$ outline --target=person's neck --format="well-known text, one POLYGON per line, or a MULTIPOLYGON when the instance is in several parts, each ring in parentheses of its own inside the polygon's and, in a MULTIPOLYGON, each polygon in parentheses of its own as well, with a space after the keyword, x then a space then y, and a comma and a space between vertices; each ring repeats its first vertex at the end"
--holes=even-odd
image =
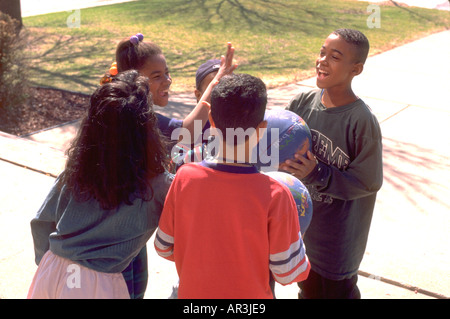
POLYGON ((227 153, 225 144, 222 149, 213 157, 210 157, 208 160, 215 163, 228 165, 235 166, 242 166, 247 167, 252 165, 249 161, 249 155, 247 151, 247 149, 243 157, 238 151, 238 150, 236 146, 232 147, 228 145, 228 148, 231 148, 232 152, 227 153))
POLYGON ((351 87, 349 87, 343 90, 330 88, 328 89, 324 89, 321 99, 322 104, 327 108, 331 108, 336 107, 347 105, 356 101, 358 98, 354 93, 351 87))

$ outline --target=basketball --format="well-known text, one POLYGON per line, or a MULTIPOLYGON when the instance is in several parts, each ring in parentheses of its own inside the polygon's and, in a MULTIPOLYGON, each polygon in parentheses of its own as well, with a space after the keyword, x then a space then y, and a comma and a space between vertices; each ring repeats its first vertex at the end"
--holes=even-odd
POLYGON ((310 224, 312 218, 313 212, 312 201, 309 193, 307 189, 301 181, 295 177, 287 173, 278 171, 271 171, 264 173, 277 181, 282 184, 288 187, 294 199, 296 204, 300 227, 301 234, 304 235, 310 224))
POLYGON ((256 164, 262 171, 270 171, 277 170, 279 165, 288 159, 292 159, 297 151, 303 151, 305 158, 307 150, 311 151, 312 142, 309 128, 303 119, 293 112, 286 110, 267 110, 264 118, 267 122, 267 129, 258 144, 257 150, 256 164), (273 129, 278 129, 278 139, 276 139, 276 130, 273 129))
POLYGON ((171 150, 171 159, 173 163, 180 166, 185 163, 196 162, 201 162, 205 154, 204 151, 204 145, 198 145, 191 149, 191 146, 187 146, 181 143, 177 143, 171 150))

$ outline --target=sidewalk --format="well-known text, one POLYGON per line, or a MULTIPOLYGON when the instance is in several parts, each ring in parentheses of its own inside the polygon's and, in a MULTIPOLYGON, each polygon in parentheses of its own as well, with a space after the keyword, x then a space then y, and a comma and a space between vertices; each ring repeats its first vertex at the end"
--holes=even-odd
POLYGON ((78 9, 82 9, 92 7, 108 5, 126 2, 135 1, 137 0, 66 0, 62 1, 48 0, 21 0, 21 5, 22 17, 34 16, 37 15, 57 12, 68 11, 72 11, 78 9))
MULTIPOLYGON (((448 1, 446 0, 425 0, 427 1, 421 0, 395 0, 395 3, 400 6, 405 5, 412 7, 418 7, 431 9, 446 10, 450 10, 450 5, 448 1)), ((366 2, 373 3, 385 2, 385 0, 357 0, 366 2)))
MULTIPOLYGON (((370 106, 380 122, 384 141, 384 184, 378 196, 366 253, 361 266, 360 287, 363 298, 431 298, 450 295, 450 252, 448 248, 450 217, 450 150, 449 146, 450 132, 450 114, 448 98, 448 77, 450 73, 450 63, 446 57, 450 55, 450 31, 445 31, 369 58, 364 71, 354 82, 354 90, 370 106), (411 287, 419 287, 418 293, 411 291, 411 287)), ((0 298, 24 298, 35 270, 33 246, 29 228, 29 222, 41 204, 56 176, 64 166, 64 150, 71 135, 61 134, 77 130, 70 126, 64 126, 22 139, 0 133, 0 298)), ((167 298, 171 293, 172 285, 177 283, 176 270, 173 264, 157 256, 153 250, 153 237, 149 242, 149 284, 145 298, 167 298)), ((269 108, 283 108, 294 95, 315 86, 315 79, 309 79, 298 83, 274 89, 269 91, 269 108)), ((193 95, 183 94, 171 98, 171 104, 161 111, 168 116, 183 118, 195 104, 193 95)), ((296 284, 284 287, 276 285, 277 298, 297 298, 296 284)))

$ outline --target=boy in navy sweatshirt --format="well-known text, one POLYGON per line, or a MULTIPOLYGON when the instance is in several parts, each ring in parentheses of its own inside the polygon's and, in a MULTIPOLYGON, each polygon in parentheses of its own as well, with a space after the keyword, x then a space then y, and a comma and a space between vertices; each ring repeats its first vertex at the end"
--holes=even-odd
POLYGON ((294 159, 286 161, 279 167, 302 180, 308 186, 313 202, 313 218, 304 239, 311 265, 311 271, 307 280, 299 284, 300 290, 299 298, 361 298, 357 283, 357 273, 365 250, 377 193, 382 184, 382 138, 379 123, 367 105, 355 95, 351 87, 352 79, 361 73, 369 50, 369 41, 360 31, 349 29, 340 29, 331 33, 325 41, 316 60, 317 84, 318 89, 298 95, 292 99, 287 108, 301 116, 309 126, 312 135, 313 149, 304 156, 296 154, 294 159))

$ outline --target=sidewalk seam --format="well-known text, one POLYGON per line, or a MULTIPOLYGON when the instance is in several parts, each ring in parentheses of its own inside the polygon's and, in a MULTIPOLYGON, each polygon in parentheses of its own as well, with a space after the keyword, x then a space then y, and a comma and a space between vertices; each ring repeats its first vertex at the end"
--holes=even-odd
POLYGON ((372 279, 376 281, 380 281, 394 286, 412 291, 416 293, 417 294, 418 293, 439 299, 448 299, 450 298, 446 296, 441 294, 429 291, 416 286, 414 286, 390 279, 377 275, 372 274, 361 270, 358 270, 358 275, 360 275, 367 278, 372 279))
POLYGON ((407 106, 403 108, 391 115, 381 121, 380 120, 380 125, 390 119, 407 109, 412 105, 408 104, 407 106))
POLYGON ((16 166, 32 171, 48 176, 52 177, 57 178, 57 175, 41 170, 30 167, 10 160, 0 157, 0 161, 3 161, 16 166))

